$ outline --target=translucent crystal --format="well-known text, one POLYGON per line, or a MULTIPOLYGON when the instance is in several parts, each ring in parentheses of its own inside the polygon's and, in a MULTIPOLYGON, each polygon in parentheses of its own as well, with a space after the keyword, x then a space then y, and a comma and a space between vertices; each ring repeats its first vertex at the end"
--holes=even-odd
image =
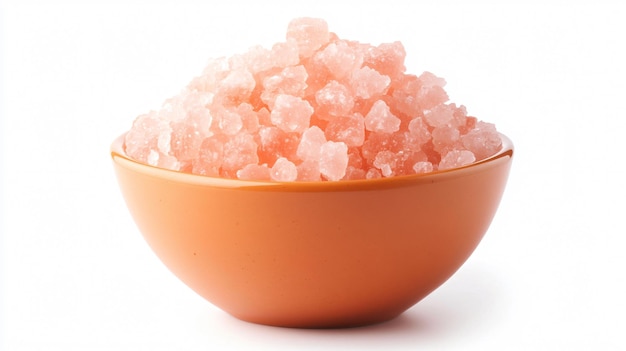
POLYGON ((370 131, 380 133, 392 133, 398 131, 401 123, 400 119, 393 115, 385 102, 381 100, 377 100, 374 104, 369 112, 365 117, 365 128, 370 131))
POLYGON ((328 180, 341 180, 345 175, 348 162, 348 149, 345 143, 339 142, 328 141, 322 145, 319 164, 320 168, 320 173, 328 180))
POLYGON ((270 118, 272 123, 284 131, 289 132, 302 132, 309 127, 310 122, 310 118, 314 111, 310 104, 307 101, 295 96, 281 94, 276 97, 274 107, 270 114, 270 118))
POLYGON ((275 181, 288 182, 295 181, 297 178, 297 169, 294 163, 283 157, 280 157, 275 163, 270 170, 270 178, 275 181))

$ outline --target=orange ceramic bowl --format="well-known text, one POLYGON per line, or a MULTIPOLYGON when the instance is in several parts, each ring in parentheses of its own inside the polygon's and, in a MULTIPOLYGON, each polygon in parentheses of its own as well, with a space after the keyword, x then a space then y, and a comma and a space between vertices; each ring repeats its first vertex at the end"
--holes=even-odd
POLYGON ((513 144, 503 135, 503 149, 494 156, 465 167, 428 174, 372 180, 328 182, 257 182, 215 178, 160 169, 136 162, 125 155, 122 136, 113 143, 111 153, 120 187, 132 216, 149 245, 167 267, 186 284, 210 302, 239 319, 260 324, 290 327, 343 327, 365 325, 392 319, 418 302, 448 279, 472 253, 487 230, 497 209, 506 184, 513 153, 513 144))

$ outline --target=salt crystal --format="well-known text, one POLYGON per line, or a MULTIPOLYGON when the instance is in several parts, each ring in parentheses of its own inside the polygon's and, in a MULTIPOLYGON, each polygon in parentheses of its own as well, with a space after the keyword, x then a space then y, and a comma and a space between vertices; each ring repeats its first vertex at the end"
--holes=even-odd
POLYGON ((462 135, 467 134, 470 130, 474 129, 478 121, 476 117, 468 116, 466 116, 465 121, 466 121, 464 126, 459 126, 459 131, 462 135))
POLYGON ((446 83, 445 79, 438 77, 432 73, 427 71, 426 71, 421 74, 419 78, 422 82, 422 85, 425 90, 429 89, 436 86, 443 88, 446 84, 446 83))
POLYGON ((361 169, 363 168, 364 162, 363 158, 361 155, 360 148, 356 147, 350 147, 348 150, 348 166, 356 168, 361 169))
POLYGON ((273 45, 271 52, 271 59, 275 67, 284 67, 297 65, 299 63, 298 42, 294 39, 289 39, 285 42, 277 43, 273 45))
POLYGON ((248 99, 256 84, 255 80, 252 74, 246 70, 238 70, 236 71, 232 71, 222 80, 217 85, 216 98, 223 102, 225 104, 238 104, 248 99))
POLYGON ((354 98, 348 88, 344 85, 332 79, 326 86, 316 92, 315 96, 318 112, 323 115, 329 115, 328 119, 332 119, 335 116, 340 116, 348 114, 351 112, 354 106, 354 98))
POLYGON ((217 85, 230 73, 228 59, 224 57, 214 59, 210 59, 201 75, 195 78, 189 83, 188 88, 195 91, 213 92, 217 89, 217 85))
POLYGON ((261 163, 273 164, 279 157, 286 157, 289 159, 294 159, 298 144, 299 144, 299 134, 295 133, 288 133, 274 126, 264 126, 259 128, 258 132, 255 136, 255 140, 258 146, 257 154, 258 154, 260 164, 261 163))
POLYGON ((288 40, 293 39, 297 42, 300 58, 306 58, 312 56, 315 52, 317 50, 329 41, 330 37, 327 24, 324 20, 313 18, 299 18, 291 21, 288 26, 286 37, 288 40))
POLYGON ((271 122, 278 127, 287 132, 302 132, 309 126, 310 118, 314 111, 310 104, 306 101, 294 96, 281 94, 276 97, 275 104, 270 116, 271 122))
POLYGON ((350 166, 349 165, 346 169, 346 173, 343 179, 344 180, 358 180, 365 179, 366 177, 366 171, 361 168, 350 166))
POLYGON ((392 93, 391 95, 394 108, 400 113, 410 118, 421 116, 423 114, 423 110, 418 101, 422 87, 422 82, 416 75, 402 75, 396 80, 392 82, 390 89, 392 89, 392 93))
POLYGON ((383 177, 381 173, 378 169, 372 168, 371 168, 367 170, 365 175, 365 179, 378 179, 383 177))
POLYGON ((159 156, 159 152, 155 150, 150 150, 147 159, 147 163, 152 166, 157 166, 158 164, 159 156))
POLYGON ((427 110, 444 103, 448 100, 448 96, 443 88, 446 82, 442 79, 429 72, 425 72, 418 78, 422 81, 422 86, 418 96, 418 102, 420 107, 427 110))
POLYGON ((376 168, 380 170, 382 176, 387 177, 394 175, 394 170, 396 167, 397 155, 390 151, 386 150, 378 153, 375 158, 373 164, 376 168))
POLYGON ((421 117, 416 117, 409 122, 408 127, 409 132, 412 137, 414 137, 416 142, 420 145, 422 145, 427 142, 431 139, 431 134, 429 130, 427 125, 421 117))
POLYGON ((443 156, 439 165, 439 170, 443 170, 455 168, 464 166, 472 163, 476 161, 474 154, 470 151, 466 150, 452 150, 443 156))
POLYGON ((454 111, 452 107, 447 105, 436 105, 433 109, 426 112, 424 118, 429 125, 436 128, 439 127, 448 127, 452 126, 452 122, 454 118, 454 111))
POLYGON ((377 100, 374 104, 369 112, 365 117, 364 124, 365 122, 365 128, 370 131, 380 133, 392 133, 398 131, 401 123, 400 119, 393 115, 385 102, 381 100, 377 100))
POLYGON ((433 171, 433 164, 427 161, 419 161, 421 162, 416 162, 412 168, 416 174, 424 173, 428 173, 433 171))
MULTIPOLYGON (((243 68, 247 69, 251 72, 263 72, 273 68, 272 55, 271 51, 259 45, 250 48, 246 54, 240 56, 243 62, 243 68)), ((232 62, 231 65, 232 68, 232 62)))
POLYGON ((261 100, 270 107, 273 107, 276 97, 282 94, 300 97, 303 97, 307 86, 306 82, 308 75, 306 69, 301 65, 286 67, 278 74, 266 77, 263 81, 263 86, 264 90, 260 96, 261 100))
POLYGON ((395 152, 397 147, 397 142, 392 134, 385 133, 381 133, 371 132, 368 136, 361 148, 361 153, 365 161, 370 165, 372 164, 376 156, 380 151, 389 150, 395 152))
POLYGON ((320 167, 320 173, 328 180, 341 180, 345 175, 348 162, 348 149, 345 143, 339 142, 328 141, 322 145, 319 163, 320 167))
POLYGON ((478 160, 485 158, 496 153, 500 149, 502 144, 501 139, 493 124, 484 122, 477 122, 475 128, 470 131, 461 137, 464 147, 473 152, 478 160))
POLYGON ((315 55, 302 62, 306 69, 308 75, 307 84, 307 88, 305 94, 307 96, 314 96, 317 92, 331 81, 335 79, 327 67, 322 59, 320 52, 317 52, 315 55))
POLYGON ((259 117, 257 113, 253 110, 253 106, 247 103, 242 103, 236 108, 236 112, 240 117, 242 124, 242 128, 246 130, 249 133, 253 133, 257 132, 260 126, 259 117))
POLYGON ((320 170, 319 165, 319 161, 314 159, 307 159, 297 166, 297 174, 298 172, 297 181, 317 181, 321 180, 320 170))
POLYGON ((201 133, 197 126, 191 123, 177 122, 172 124, 171 143, 171 149, 173 156, 184 162, 192 161, 197 155, 198 151, 203 140, 207 135, 201 133))
POLYGON ((457 107, 454 103, 453 103, 449 105, 452 106, 453 110, 453 118, 452 125, 460 129, 467 125, 467 111, 465 106, 461 105, 457 107))
POLYGON ((434 150, 440 152, 438 153, 444 154, 451 149, 459 146, 460 138, 460 134, 458 130, 452 127, 443 126, 445 127, 434 128, 432 132, 432 139, 434 147, 434 150))
POLYGON ((341 80, 346 77, 348 77, 351 72, 361 67, 363 60, 363 55, 343 40, 342 40, 328 44, 323 50, 319 52, 319 57, 326 66, 332 75, 334 79, 341 80))
POLYGON ((349 147, 359 147, 363 145, 365 138, 365 120, 363 116, 358 113, 355 113, 351 115, 336 117, 328 122, 325 131, 326 139, 339 142, 344 142, 349 147))
POLYGON ((245 165, 253 163, 258 163, 259 159, 257 153, 257 145, 254 140, 254 138, 251 134, 243 133, 239 133, 228 140, 223 147, 223 158, 221 168, 222 172, 228 177, 232 178, 236 177, 236 171, 244 167, 245 165))
MULTIPOLYGON (((170 135, 171 129, 169 122, 161 119, 155 111, 139 116, 135 121, 131 130, 126 134, 125 141, 125 152, 131 157, 142 162, 148 162, 151 151, 163 151, 168 152, 167 145, 164 145, 164 139, 170 135)), ((156 157, 152 155, 152 160, 156 157)))
POLYGON ((271 125, 270 111, 265 107, 261 107, 257 112, 257 114, 258 120, 260 125, 268 126, 271 125))
POLYGON ((297 169, 294 163, 283 157, 280 157, 275 163, 270 170, 270 176, 273 181, 289 182, 297 180, 297 169))
POLYGON ((400 42, 397 41, 392 43, 384 43, 367 51, 367 53, 364 59, 364 65, 368 66, 387 76, 394 77, 401 75, 405 70, 404 61, 406 54, 404 47, 400 42))
POLYGON ((248 164, 241 169, 236 172, 237 178, 243 180, 271 180, 269 167, 265 164, 260 165, 256 164, 248 164))
POLYGON ((365 66, 353 72, 353 73, 350 79, 350 83, 355 94, 355 96, 363 99, 367 99, 384 94, 386 91, 391 81, 389 77, 381 74, 372 68, 365 66))
POLYGON ((296 154, 300 159, 305 160, 319 160, 321 153, 321 149, 323 144, 327 142, 324 132, 320 128, 316 126, 312 126, 303 132, 300 142, 297 149, 296 154))
POLYGON ((203 175, 214 176, 219 176, 220 172, 219 171, 221 167, 224 155, 224 146, 222 138, 218 137, 211 137, 203 140, 198 151, 198 156, 192 161, 192 172, 203 175))
POLYGON ((243 123, 240 114, 228 108, 223 108, 213 112, 213 115, 216 122, 214 125, 215 131, 227 135, 234 135, 238 133, 243 127, 243 123))

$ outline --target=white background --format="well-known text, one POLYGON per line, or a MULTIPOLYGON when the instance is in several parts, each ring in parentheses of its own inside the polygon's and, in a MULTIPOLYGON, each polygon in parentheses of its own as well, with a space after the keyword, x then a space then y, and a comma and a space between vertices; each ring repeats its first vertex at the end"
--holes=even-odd
POLYGON ((209 350, 382 349, 493 350, 624 349, 625 286, 624 281, 625 189, 624 150, 626 78, 624 33, 626 13, 618 1, 537 1, 514 5, 497 1, 451 2, 354 1, 161 2, 111 1, 1 1, 1 123, 0 350, 209 350), (238 321, 203 300, 181 283, 158 261, 134 226, 118 190, 108 152, 111 141, 127 129, 137 115, 158 107, 202 70, 208 58, 241 53, 254 44, 268 46, 283 39, 288 20, 302 15, 325 18, 340 37, 373 43, 400 40, 406 47, 408 71, 419 74, 426 69, 447 79, 450 100, 467 106, 470 114, 494 123, 515 142, 516 154, 508 187, 492 226, 476 252, 448 282, 396 320, 380 325, 346 330, 297 330, 260 326, 238 321))

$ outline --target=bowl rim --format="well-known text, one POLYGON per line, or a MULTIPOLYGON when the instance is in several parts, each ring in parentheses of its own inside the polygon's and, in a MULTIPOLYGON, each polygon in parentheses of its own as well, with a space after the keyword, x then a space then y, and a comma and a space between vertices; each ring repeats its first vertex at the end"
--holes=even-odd
POLYGON ((419 183, 432 183, 460 177, 496 166, 502 162, 512 159, 514 148, 513 142, 504 134, 499 133, 502 143, 501 149, 493 155, 465 166, 419 174, 396 176, 386 178, 330 181, 296 181, 288 182, 244 180, 215 177, 189 173, 152 166, 135 160, 126 155, 124 148, 125 132, 114 140, 110 147, 110 154, 113 162, 120 166, 154 177, 182 183, 221 188, 239 188, 253 190, 261 190, 310 191, 334 191, 341 190, 345 191, 407 186, 419 183))

